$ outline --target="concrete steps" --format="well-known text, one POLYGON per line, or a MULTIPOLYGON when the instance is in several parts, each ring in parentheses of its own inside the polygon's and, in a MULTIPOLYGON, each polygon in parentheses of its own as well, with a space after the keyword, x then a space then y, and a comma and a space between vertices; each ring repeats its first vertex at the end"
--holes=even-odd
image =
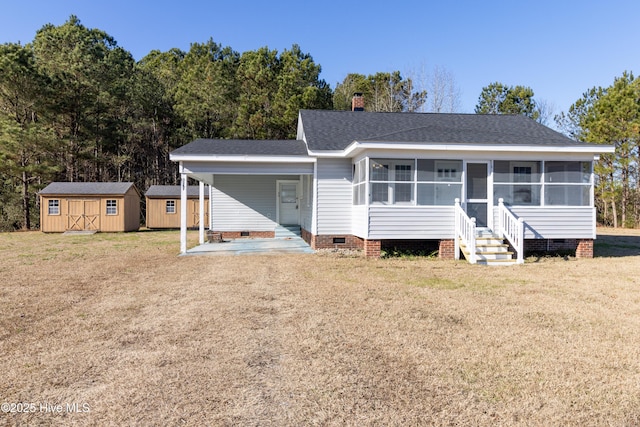
POLYGON ((301 229, 299 225, 278 225, 275 229, 275 238, 280 239, 284 239, 297 237, 301 237, 301 229))

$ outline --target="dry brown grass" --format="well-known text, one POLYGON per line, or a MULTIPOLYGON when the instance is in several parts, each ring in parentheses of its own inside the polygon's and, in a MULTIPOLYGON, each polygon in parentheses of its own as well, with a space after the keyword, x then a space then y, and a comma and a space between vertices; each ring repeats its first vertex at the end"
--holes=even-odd
POLYGON ((491 268, 446 261, 411 259, 372 260, 325 255, 212 257, 177 257, 178 235, 174 232, 145 232, 128 234, 69 236, 17 233, 0 235, 0 401, 45 404, 87 403, 88 413, 50 414, 39 409, 30 414, 0 413, 0 422, 9 425, 354 425, 640 425, 640 233, 626 240, 613 235, 598 240, 595 253, 618 256, 581 260, 556 258, 530 259, 523 267, 491 268))

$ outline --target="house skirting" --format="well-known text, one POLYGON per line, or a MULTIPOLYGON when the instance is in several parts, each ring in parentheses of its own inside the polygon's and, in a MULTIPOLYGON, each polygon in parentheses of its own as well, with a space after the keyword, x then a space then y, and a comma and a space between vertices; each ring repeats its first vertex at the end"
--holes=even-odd
MULTIPOLYGON (((314 249, 340 249, 363 250, 366 257, 380 257, 383 251, 392 249, 409 250, 438 251, 438 257, 442 259, 451 260, 455 259, 455 245, 453 239, 431 240, 409 239, 398 240, 394 239, 377 240, 365 239, 352 235, 315 235, 303 228, 300 236, 314 249)), ((534 253, 575 252, 576 258, 593 258, 594 239, 526 239, 524 243, 525 254, 534 253)), ((274 237, 273 232, 251 232, 251 237, 274 237), (264 233, 259 236, 253 233, 264 233)), ((235 238, 239 237, 240 232, 229 233, 225 232, 222 237, 235 238)))
POLYGON ((215 230, 210 233, 219 233, 223 239, 253 238, 275 238, 275 231, 253 231, 249 230, 243 231, 215 231, 215 230))
POLYGON ((338 234, 334 235, 315 235, 303 228, 301 230, 301 237, 314 249, 343 249, 360 250, 365 248, 365 240, 353 235, 338 234))
POLYGON ((576 258, 593 258, 594 254, 594 243, 593 239, 525 239, 524 244, 524 250, 525 254, 530 253, 540 253, 575 252, 576 258))

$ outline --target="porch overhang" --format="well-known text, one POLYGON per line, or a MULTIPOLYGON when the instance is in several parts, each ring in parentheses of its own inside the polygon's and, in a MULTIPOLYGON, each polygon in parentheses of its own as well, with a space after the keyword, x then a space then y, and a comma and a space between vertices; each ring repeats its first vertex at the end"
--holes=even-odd
POLYGON ((427 144, 421 143, 409 143, 386 141, 353 141, 343 152, 343 157, 355 157, 369 150, 417 151, 434 152, 491 153, 539 153, 562 154, 576 154, 597 156, 603 153, 614 153, 616 148, 612 145, 579 143, 564 145, 538 144, 534 145, 526 144, 471 144, 431 143, 427 144))
POLYGON ((179 172, 197 180, 212 185, 212 177, 217 174, 232 175, 310 175, 314 174, 314 165, 317 159, 310 157, 272 157, 268 159, 244 157, 240 158, 233 158, 218 156, 217 160, 210 157, 195 159, 171 159, 179 162, 179 172))

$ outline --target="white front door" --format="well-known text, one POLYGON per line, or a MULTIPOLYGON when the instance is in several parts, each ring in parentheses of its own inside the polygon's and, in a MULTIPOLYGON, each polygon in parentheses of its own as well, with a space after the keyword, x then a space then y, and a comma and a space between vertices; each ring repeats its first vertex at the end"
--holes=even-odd
POLYGON ((282 225, 299 225, 298 181, 278 181, 278 223, 282 225))

